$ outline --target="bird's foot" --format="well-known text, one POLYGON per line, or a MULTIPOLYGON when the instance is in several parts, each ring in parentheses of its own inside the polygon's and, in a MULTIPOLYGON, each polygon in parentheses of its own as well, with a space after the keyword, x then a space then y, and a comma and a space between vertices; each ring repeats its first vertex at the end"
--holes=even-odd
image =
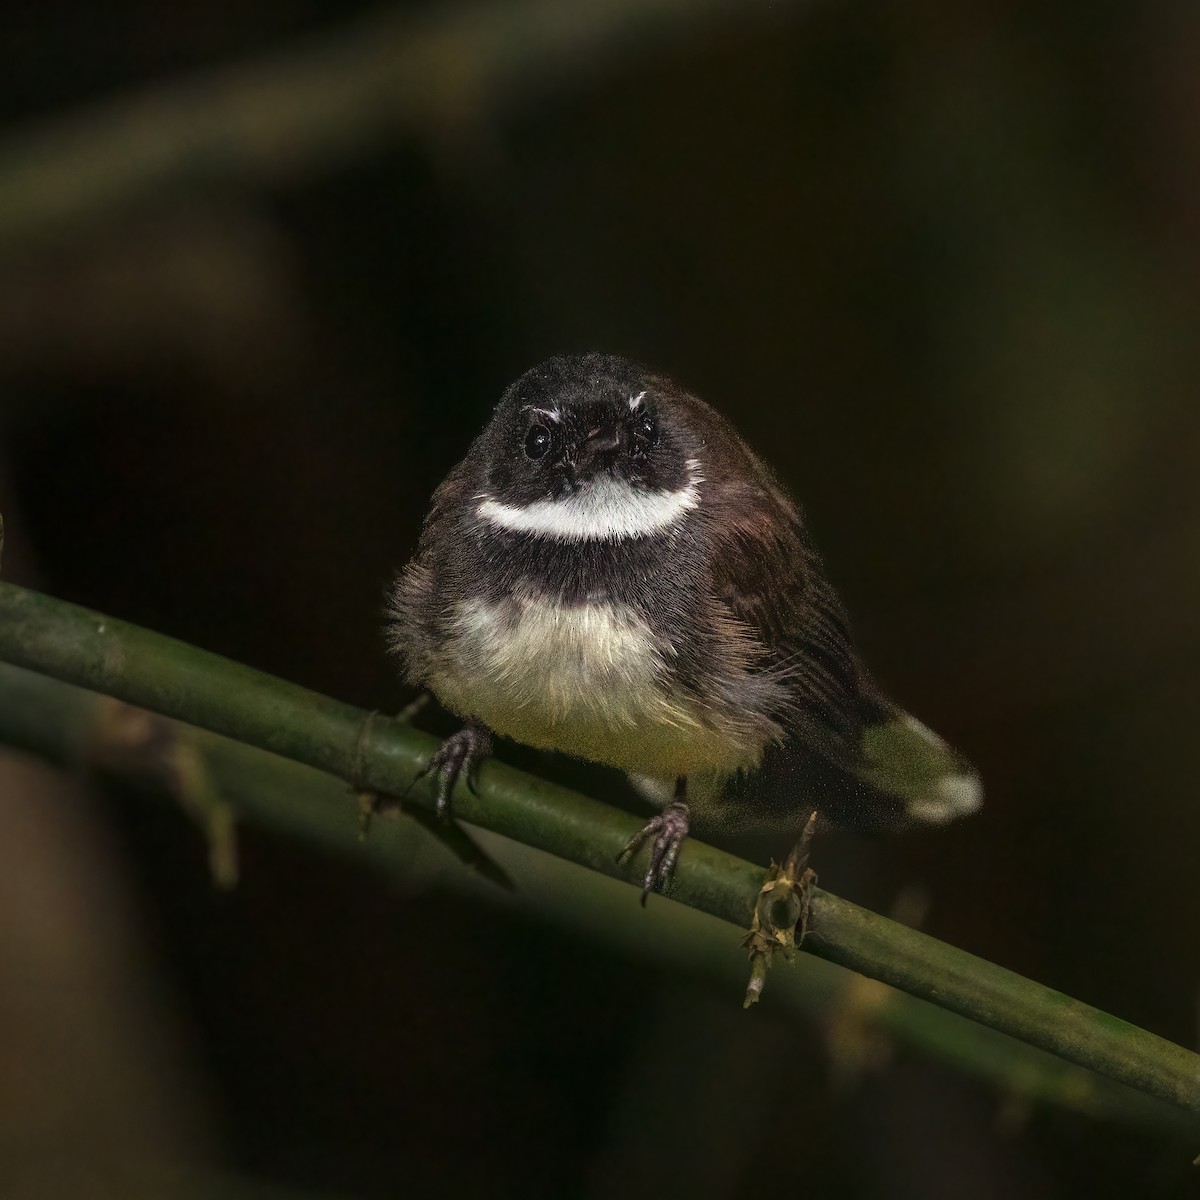
POLYGON ((413 785, 426 776, 433 775, 437 779, 436 810, 438 817, 445 818, 449 817, 451 795, 460 777, 465 779, 471 790, 475 791, 475 779, 479 766, 492 753, 493 741, 491 731, 479 724, 471 723, 443 741, 429 762, 413 780, 413 785))
POLYGON ((689 826, 689 808, 685 801, 676 798, 661 813, 653 817, 626 845, 617 860, 623 863, 646 842, 653 838, 649 865, 643 880, 642 903, 644 907, 651 891, 665 892, 674 870, 682 845, 688 836, 689 826))

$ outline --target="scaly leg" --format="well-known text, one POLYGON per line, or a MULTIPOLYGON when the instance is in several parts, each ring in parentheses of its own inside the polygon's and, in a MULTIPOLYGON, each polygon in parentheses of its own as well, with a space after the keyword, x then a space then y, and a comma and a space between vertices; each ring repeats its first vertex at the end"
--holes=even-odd
POLYGON ((470 722, 458 732, 443 741, 429 762, 413 780, 413 784, 432 773, 438 780, 436 811, 439 817, 449 817, 451 795, 459 778, 464 776, 471 790, 475 791, 475 776, 479 766, 492 753, 493 739, 490 730, 476 722, 470 722))
POLYGON ((690 811, 686 799, 686 777, 681 776, 676 781, 673 801, 660 813, 653 817, 627 844, 617 859, 623 863, 645 842, 653 837, 649 866, 643 880, 642 903, 644 907, 650 891, 664 892, 671 878, 683 843, 688 836, 690 811))

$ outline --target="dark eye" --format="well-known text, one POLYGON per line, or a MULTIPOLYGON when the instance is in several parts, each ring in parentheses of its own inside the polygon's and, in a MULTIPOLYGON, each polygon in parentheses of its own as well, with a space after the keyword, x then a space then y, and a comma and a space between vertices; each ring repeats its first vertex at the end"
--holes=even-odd
POLYGON ((535 424, 529 430, 526 436, 524 444, 525 455, 533 460, 543 457, 549 449, 551 444, 551 432, 544 426, 535 424))
POLYGON ((639 438, 652 445, 658 440, 658 426, 651 414, 643 414, 637 418, 634 426, 636 434, 639 438))

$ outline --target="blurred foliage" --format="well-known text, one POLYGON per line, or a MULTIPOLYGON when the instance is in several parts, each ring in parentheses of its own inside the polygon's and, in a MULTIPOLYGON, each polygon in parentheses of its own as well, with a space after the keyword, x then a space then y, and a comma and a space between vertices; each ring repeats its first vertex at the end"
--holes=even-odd
MULTIPOLYGON (((412 548, 427 499, 511 376, 554 350, 604 348, 655 362, 725 410, 800 496, 876 671, 906 704, 978 761, 989 791, 978 820, 897 843, 821 842, 813 861, 828 885, 878 909, 914 880, 932 896, 927 931, 1189 1045, 1197 1039, 1197 841, 1191 737, 1200 717, 1197 317, 1200 306, 1200 10, 1183 0, 1125 7, 983 3, 738 6, 569 72, 535 56, 523 69, 542 84, 519 106, 467 91, 454 113, 276 180, 222 171, 9 252, 0 271, 0 508, 6 518, 5 576, 182 637, 374 709, 405 702, 379 636, 381 591, 412 548)), ((54 905, 81 875, 28 854, 26 838, 63 838, 53 802, 8 805, 14 911, 68 913, 55 946, 96 945, 94 922, 119 919, 135 947, 113 973, 174 1032, 146 1040, 127 995, 99 1011, 85 972, 68 985, 32 975, 14 940, 0 960, 33 1007, 146 1073, 136 1088, 93 1095, 54 1062, 21 1021, 7 1021, 3 1054, 43 1083, 34 1144, 58 1145, 100 1110, 171 1118, 155 1144, 310 1190, 638 1197, 685 1185, 691 1197, 758 1195, 769 1162, 812 1189, 854 1196, 1169 1196, 1195 1186, 1178 1154, 1075 1117, 1006 1115, 997 1132, 993 1097, 903 1056, 831 1099, 819 1034, 806 1038, 664 980, 657 1005, 644 1000, 654 971, 560 933, 436 893, 399 897, 352 869, 260 836, 245 839, 238 893, 213 897, 187 823, 109 793, 82 807, 76 853, 108 864, 85 904, 54 905)), ((14 13, 0 49, 10 150, 61 119, 87 121, 127 94, 344 38, 351 8, 309 0, 107 7, 70 1, 14 13)), ((576 764, 551 765, 589 792, 617 796, 617 782, 576 764)), ((432 23, 462 10, 430 1, 404 9, 432 23)))

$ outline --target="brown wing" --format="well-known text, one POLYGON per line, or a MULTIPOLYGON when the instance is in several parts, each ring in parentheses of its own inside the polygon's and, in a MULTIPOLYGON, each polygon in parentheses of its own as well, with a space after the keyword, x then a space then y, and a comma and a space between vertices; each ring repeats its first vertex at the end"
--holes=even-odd
POLYGON ((785 726, 824 744, 821 748, 845 766, 858 757, 863 719, 860 704, 874 690, 853 646, 845 614, 795 504, 765 466, 718 413, 693 396, 677 393, 675 399, 703 444, 703 505, 713 543, 710 558, 716 595, 765 648, 765 668, 785 677, 793 711, 781 715, 785 726))
POLYGON ((707 428, 703 505, 711 520, 713 579, 720 598, 767 650, 767 668, 784 676, 794 705, 780 720, 789 736, 786 742, 769 747, 758 771, 729 780, 725 793, 743 821, 748 802, 762 819, 797 819, 814 803, 835 823, 865 829, 898 828, 916 821, 940 822, 975 811, 983 794, 971 766, 940 738, 882 696, 857 654, 844 611, 796 506, 766 468, 711 409, 694 400, 693 409, 701 429, 707 428))
POLYGON ((826 576, 819 556, 795 507, 776 486, 750 488, 732 501, 719 533, 720 543, 713 558, 714 579, 720 597, 738 619, 750 628, 767 651, 767 667, 785 677, 796 710, 788 715, 801 731, 832 734, 837 744, 834 756, 844 761, 857 756, 862 726, 861 704, 871 689, 869 678, 856 653, 842 606, 826 576))

